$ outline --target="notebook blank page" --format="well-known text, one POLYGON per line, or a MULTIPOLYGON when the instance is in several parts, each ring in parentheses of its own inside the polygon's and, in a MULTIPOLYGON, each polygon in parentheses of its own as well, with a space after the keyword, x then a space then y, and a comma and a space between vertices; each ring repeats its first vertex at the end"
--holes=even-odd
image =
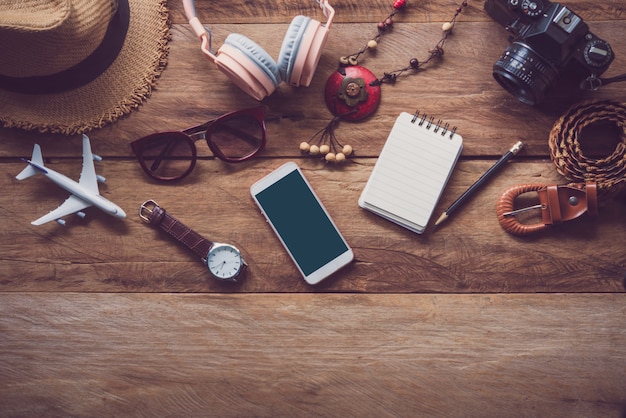
POLYGON ((450 131, 442 136, 442 129, 437 134, 433 131, 434 125, 427 129, 427 120, 421 127, 418 120, 412 124, 413 115, 402 112, 394 125, 385 144, 369 180, 364 198, 365 202, 422 226, 427 224, 446 182, 462 148, 462 138, 456 134, 450 140, 450 131))

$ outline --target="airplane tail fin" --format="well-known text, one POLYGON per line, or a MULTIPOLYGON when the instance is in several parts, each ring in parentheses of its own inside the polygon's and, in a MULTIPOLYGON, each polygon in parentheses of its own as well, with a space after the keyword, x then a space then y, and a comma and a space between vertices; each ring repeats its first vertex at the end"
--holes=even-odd
POLYGON ((16 176, 16 179, 21 180, 25 179, 34 175, 40 173, 44 166, 44 164, 41 149, 39 145, 35 143, 33 150, 32 156, 30 161, 23 160, 29 164, 16 176), (39 170, 35 168, 39 168, 39 170))

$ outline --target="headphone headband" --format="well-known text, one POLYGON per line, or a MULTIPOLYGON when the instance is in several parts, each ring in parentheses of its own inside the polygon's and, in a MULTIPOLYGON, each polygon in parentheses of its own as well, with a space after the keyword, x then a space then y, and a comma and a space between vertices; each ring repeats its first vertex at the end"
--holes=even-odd
MULTIPOLYGON (((195 8, 193 0, 183 0, 183 5, 186 16, 192 29, 198 38, 208 37, 207 43, 210 40, 211 36, 210 30, 203 25, 196 16, 195 8)), ((325 25, 327 29, 330 29, 333 21, 335 13, 334 8, 329 4, 328 0, 316 0, 322 10, 323 14, 328 19, 325 25)), ((208 49, 212 49, 209 45, 208 49)))
POLYGON ((185 12, 192 30, 200 40, 202 53, 243 90, 257 100, 261 100, 272 93, 282 81, 294 86, 309 86, 333 21, 335 12, 328 0, 316 0, 327 20, 325 25, 314 19, 299 15, 293 18, 285 37, 277 63, 256 43, 239 34, 230 34, 216 53, 213 52, 211 31, 201 23, 196 14, 193 0, 182 0, 185 12))
POLYGON ((323 13, 327 19, 327 21, 325 25, 327 29, 330 29, 330 27, 334 18, 335 12, 333 7, 329 4, 328 0, 316 0, 323 12, 323 13))

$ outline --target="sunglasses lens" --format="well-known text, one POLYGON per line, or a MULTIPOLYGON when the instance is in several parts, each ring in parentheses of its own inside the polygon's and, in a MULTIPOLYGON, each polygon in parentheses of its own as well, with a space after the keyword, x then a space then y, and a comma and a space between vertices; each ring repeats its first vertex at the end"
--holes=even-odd
POLYGON ((263 144, 264 132, 262 123, 250 115, 237 115, 226 119, 215 125, 210 133, 210 141, 227 159, 236 160, 241 160, 250 157, 260 150, 263 144))
POLYGON ((149 170, 152 176, 161 179, 172 179, 181 177, 190 169, 193 159, 193 146, 183 134, 171 133, 165 133, 152 136, 150 141, 147 141, 142 144, 141 157, 147 170, 149 170))

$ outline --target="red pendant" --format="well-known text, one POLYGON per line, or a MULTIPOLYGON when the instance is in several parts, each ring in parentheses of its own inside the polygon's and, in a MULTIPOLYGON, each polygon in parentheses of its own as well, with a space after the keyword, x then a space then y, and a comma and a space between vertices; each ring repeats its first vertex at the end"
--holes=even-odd
POLYGON ((393 8, 398 10, 406 6, 406 0, 395 0, 393 4, 393 8))
POLYGON ((377 80, 376 76, 366 68, 359 66, 349 66, 347 67, 341 67, 330 75, 326 83, 325 90, 325 101, 328 108, 334 116, 339 116, 342 120, 353 121, 359 121, 371 115, 377 108, 380 102, 381 94, 381 88, 379 83, 371 84, 377 80))

